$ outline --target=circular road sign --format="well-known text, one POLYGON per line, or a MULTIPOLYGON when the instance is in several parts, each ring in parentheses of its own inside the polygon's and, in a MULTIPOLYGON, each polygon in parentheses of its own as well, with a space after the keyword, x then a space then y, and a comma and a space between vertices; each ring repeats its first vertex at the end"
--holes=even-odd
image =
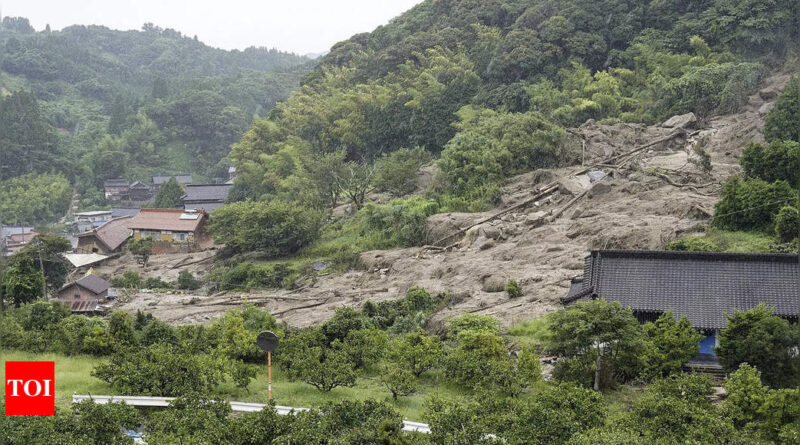
POLYGON ((260 348, 266 352, 274 351, 277 347, 279 342, 276 334, 270 331, 263 331, 257 336, 256 343, 260 348))

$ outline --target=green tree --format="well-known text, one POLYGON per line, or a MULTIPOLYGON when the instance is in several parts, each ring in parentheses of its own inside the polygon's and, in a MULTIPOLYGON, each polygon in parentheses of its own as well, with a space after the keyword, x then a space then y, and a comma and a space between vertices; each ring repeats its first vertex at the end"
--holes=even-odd
POLYGON ((789 242, 795 238, 800 237, 800 212, 797 208, 790 206, 786 206, 781 209, 776 218, 776 234, 781 242, 789 242))
POLYGON ((108 332, 111 337, 116 343, 117 347, 125 347, 135 345, 136 343, 135 333, 133 327, 133 318, 126 312, 118 310, 112 313, 109 321, 108 332))
POLYGON ((569 359, 578 359, 583 369, 592 369, 594 373, 594 389, 598 390, 607 387, 613 380, 615 373, 625 370, 627 357, 637 356, 642 349, 642 329, 630 309, 625 309, 617 302, 606 302, 603 298, 586 302, 581 302, 553 313, 550 326, 552 332, 547 349, 552 353, 569 359))
POLYGON ((725 381, 724 386, 727 394, 722 404, 722 410, 725 416, 731 419, 735 427, 741 429, 751 424, 762 421, 760 411, 769 393, 769 388, 762 385, 761 374, 755 367, 743 362, 737 370, 729 374, 725 381))
POLYGON ((800 329, 781 318, 774 315, 772 310, 761 303, 758 307, 747 311, 737 311, 732 315, 728 315, 728 326, 720 332, 719 345, 716 351, 721 364, 727 372, 733 372, 743 363, 747 363, 757 368, 761 373, 764 383, 775 388, 791 387, 800 383, 800 363, 792 351, 800 346, 800 329))
POLYGON ((33 258, 27 255, 17 255, 10 260, 2 276, 3 280, 3 294, 6 301, 12 303, 17 307, 24 303, 30 302, 42 296, 42 290, 45 284, 45 277, 34 262, 33 258))
POLYGON ((409 370, 414 377, 418 377, 423 373, 437 366, 443 354, 443 345, 437 338, 427 335, 422 331, 418 331, 395 339, 390 343, 386 353, 386 359, 397 367, 409 370))
POLYGON ((382 383, 391 393, 394 400, 398 400, 398 396, 406 396, 411 394, 416 390, 418 383, 417 378, 410 370, 392 363, 387 363, 380 366, 380 378, 382 383))
POLYGON ((770 111, 767 116, 765 122, 764 134, 767 141, 800 141, 800 129, 797 124, 800 122, 800 78, 793 77, 783 91, 777 102, 770 111))
POLYGON ((683 364, 698 354, 699 350, 699 343, 702 337, 691 325, 690 321, 684 316, 677 321, 671 311, 666 311, 654 322, 648 322, 643 327, 646 343, 642 359, 642 366, 641 375, 647 379, 665 377, 681 371, 683 364))
POLYGON ((169 180, 162 184, 155 199, 154 206, 157 208, 175 208, 183 206, 181 198, 184 194, 184 190, 173 176, 169 180))
POLYGON ((793 141, 784 141, 776 140, 765 146, 753 142, 746 147, 739 161, 747 176, 761 179, 768 182, 773 182, 777 180, 784 180, 794 187, 800 186, 800 143, 793 141))
POLYGON ((278 201, 266 202, 241 202, 229 204, 215 210, 210 222, 210 230, 216 240, 240 251, 262 250, 271 256, 283 256, 293 253, 315 240, 319 235, 322 218, 320 213, 297 205, 278 201))
POLYGON ((413 149, 400 149, 387 154, 383 154, 376 162, 374 181, 375 186, 378 191, 389 193, 396 197, 400 197, 408 194, 412 192, 416 189, 417 175, 420 168, 432 160, 431 154, 422 147, 416 147, 413 149))
POLYGON ((72 250, 71 244, 66 238, 50 233, 40 233, 34 237, 31 241, 18 252, 18 255, 27 255, 31 257, 41 269, 43 268, 48 287, 52 291, 60 289, 64 284, 70 267, 68 262, 61 254, 72 250))
POLYGON ((146 265, 152 252, 154 245, 154 241, 152 237, 146 237, 142 238, 135 238, 128 241, 127 248, 140 264, 146 265))
POLYGON ((797 192, 790 187, 785 181, 777 181, 772 184, 759 179, 741 179, 737 177, 731 177, 723 187, 720 200, 715 206, 714 217, 712 224, 717 227, 730 230, 760 230, 772 227, 776 216, 782 207, 793 202, 797 199, 797 192))

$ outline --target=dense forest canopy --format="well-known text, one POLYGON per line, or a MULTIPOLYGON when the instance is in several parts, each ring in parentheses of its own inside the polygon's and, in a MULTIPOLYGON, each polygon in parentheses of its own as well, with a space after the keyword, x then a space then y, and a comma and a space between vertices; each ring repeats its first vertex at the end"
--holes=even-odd
MULTIPOLYGON (((310 67, 307 58, 273 49, 262 48, 228 51, 212 48, 177 31, 146 24, 138 31, 118 31, 99 26, 71 26, 59 31, 35 31, 24 18, 5 17, 0 24, 0 155, 0 180, 31 174, 60 173, 81 191, 85 207, 102 204, 100 189, 104 180, 119 177, 148 183, 151 175, 169 173, 193 173, 200 182, 226 176, 227 156, 231 143, 238 141, 256 116, 266 116, 277 101, 286 99, 310 67)), ((3 218, 5 222, 18 219, 19 214, 3 218)), ((39 217, 26 222, 43 222, 45 218, 39 217)))
POLYGON ((321 156, 342 151, 346 160, 365 164, 397 149, 420 147, 441 158, 441 189, 445 194, 471 202, 466 208, 477 208, 496 199, 499 180, 521 171, 568 163, 575 159, 569 139, 559 129, 580 125, 591 118, 602 123, 629 122, 655 123, 677 114, 694 112, 702 119, 714 113, 735 111, 760 82, 767 70, 781 63, 800 30, 800 7, 794 2, 747 0, 600 0, 515 0, 469 1, 427 0, 371 33, 359 34, 337 44, 304 79, 302 88, 271 112, 270 123, 257 123, 231 153, 242 175, 237 196, 261 198, 308 196, 298 191, 298 184, 308 180, 308 167, 321 156), (508 161, 524 155, 525 165, 508 161))

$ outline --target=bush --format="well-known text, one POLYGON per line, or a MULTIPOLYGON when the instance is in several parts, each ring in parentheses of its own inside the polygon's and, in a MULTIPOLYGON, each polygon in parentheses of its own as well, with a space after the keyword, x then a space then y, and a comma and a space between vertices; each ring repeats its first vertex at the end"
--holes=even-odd
POLYGON ((800 186, 800 143, 793 141, 774 141, 766 147, 760 144, 752 143, 746 147, 740 160, 741 165, 747 176, 761 179, 768 182, 773 182, 777 180, 784 180, 794 187, 800 186))
POLYGON ((457 338, 460 333, 466 331, 474 331, 485 330, 495 334, 499 334, 500 330, 498 322, 496 318, 488 315, 472 314, 466 314, 459 317, 455 317, 447 320, 448 328, 448 332, 447 334, 449 338, 457 338))
POLYGON ((112 286, 119 288, 138 289, 142 287, 143 280, 141 275, 137 272, 133 271, 125 271, 121 277, 116 277, 112 279, 112 286))
POLYGON ((773 314, 772 310, 761 304, 750 311, 738 311, 732 315, 728 315, 728 326, 721 331, 717 353, 720 363, 727 372, 733 372, 743 363, 747 363, 759 369, 765 384, 777 388, 796 386, 800 381, 800 364, 792 351, 800 346, 800 328, 773 314))
POLYGON ((433 308, 434 304, 434 301, 430 294, 423 287, 413 286, 408 289, 406 293, 404 302, 407 309, 412 312, 419 311, 427 311, 433 308))
POLYGON ((719 247, 712 241, 701 237, 691 237, 673 241, 667 244, 666 250, 677 251, 702 251, 713 252, 720 251, 719 247))
POLYGON ((142 287, 146 289, 171 289, 173 285, 168 282, 164 281, 159 278, 155 277, 149 277, 142 282, 142 287))
POLYGON ((304 208, 299 205, 277 201, 266 202, 239 202, 226 205, 214 211, 210 221, 210 230, 216 240, 240 251, 262 250, 271 256, 283 256, 291 254, 318 238, 322 221, 322 214, 314 210, 304 208))
POLYGON ((681 371, 683 364, 697 355, 699 351, 699 343, 702 337, 692 326, 690 322, 685 316, 676 321, 672 311, 666 311, 654 322, 648 322, 643 327, 646 345, 642 360, 642 370, 640 374, 646 379, 661 378, 681 371))
POLYGON ((232 267, 218 266, 208 275, 207 279, 214 290, 249 290, 255 288, 279 288, 285 285, 285 280, 294 272, 282 264, 255 264, 251 262, 241 262, 232 267))
POLYGON ((521 288, 516 280, 511 279, 505 284, 504 289, 507 294, 509 298, 514 299, 518 298, 522 296, 522 292, 521 288))
POLYGON ((716 227, 731 230, 761 230, 769 228, 774 224, 776 215, 781 207, 797 199, 797 193, 784 181, 769 183, 759 179, 741 179, 736 176, 727 181, 722 190, 720 200, 715 206, 715 214, 712 224, 716 227))
POLYGON ((152 237, 148 237, 144 238, 135 238, 128 241, 127 248, 137 259, 140 264, 146 265, 154 247, 154 241, 152 237))
POLYGON ((781 242, 789 242, 800 236, 800 213, 796 207, 786 206, 781 209, 776 218, 776 234, 781 242))
POLYGON ((785 88, 775 105, 770 111, 765 121, 764 135, 768 141, 783 140, 800 141, 800 127, 798 124, 800 121, 800 79, 794 77, 785 88))
POLYGON ((196 290, 201 286, 201 282, 197 279, 195 277, 189 270, 183 270, 178 273, 177 284, 178 288, 184 290, 196 290))
POLYGON ((390 193, 397 197, 403 196, 412 193, 416 187, 416 180, 419 169, 424 165, 432 160, 432 155, 422 147, 417 147, 413 149, 403 148, 384 155, 376 161, 376 168, 373 181, 377 190, 390 193))
POLYGON ((386 247, 401 246, 407 247, 421 245, 427 238, 427 218, 439 211, 438 203, 416 196, 405 199, 396 199, 387 204, 367 204, 360 212, 367 228, 379 232, 384 240, 386 247))

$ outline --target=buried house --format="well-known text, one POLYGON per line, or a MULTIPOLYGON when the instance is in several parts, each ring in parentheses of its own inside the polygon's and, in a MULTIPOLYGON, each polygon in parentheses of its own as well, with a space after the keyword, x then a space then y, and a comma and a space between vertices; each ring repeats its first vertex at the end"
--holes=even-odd
POLYGON ((585 258, 583 277, 572 279, 571 289, 560 301, 566 305, 586 299, 602 298, 618 302, 624 307, 629 307, 640 322, 654 321, 665 311, 672 310, 676 317, 686 316, 694 328, 704 334, 700 347, 700 354, 714 354, 713 347, 718 345, 718 334, 727 324, 726 314, 752 309, 762 302, 775 310, 773 314, 797 323, 800 312, 800 256, 793 254, 775 254, 617 250, 597 250, 585 258))

